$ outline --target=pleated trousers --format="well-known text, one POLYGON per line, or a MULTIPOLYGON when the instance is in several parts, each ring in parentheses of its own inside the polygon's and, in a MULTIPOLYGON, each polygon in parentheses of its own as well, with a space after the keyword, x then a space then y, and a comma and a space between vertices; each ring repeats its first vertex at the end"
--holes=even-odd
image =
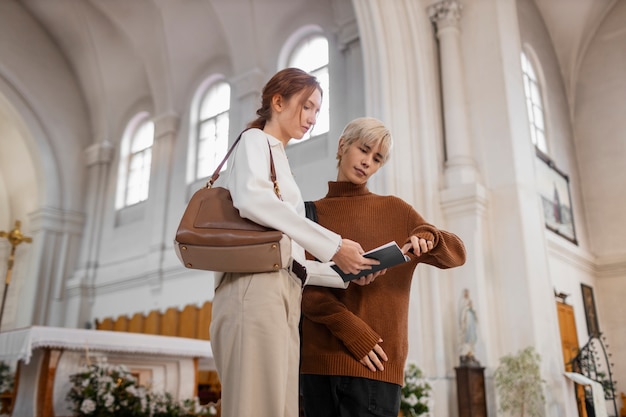
POLYGON ((253 274, 226 274, 216 291, 212 307, 212 318, 210 328, 211 345, 216 366, 222 386, 221 417, 299 417, 299 357, 300 353, 299 334, 300 307, 302 291, 300 281, 284 269, 276 272, 253 274))

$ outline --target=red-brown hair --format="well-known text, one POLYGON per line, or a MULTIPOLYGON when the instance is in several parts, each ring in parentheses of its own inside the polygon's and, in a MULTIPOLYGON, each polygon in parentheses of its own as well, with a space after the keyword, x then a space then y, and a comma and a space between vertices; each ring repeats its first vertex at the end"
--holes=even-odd
POLYGON ((276 73, 267 83, 263 89, 261 100, 261 106, 256 112, 258 117, 247 125, 247 128, 256 128, 263 129, 267 121, 271 119, 272 115, 272 98, 277 94, 287 101, 293 96, 305 90, 301 104, 301 107, 311 95, 316 88, 323 94, 322 89, 316 77, 298 68, 286 68, 276 73))

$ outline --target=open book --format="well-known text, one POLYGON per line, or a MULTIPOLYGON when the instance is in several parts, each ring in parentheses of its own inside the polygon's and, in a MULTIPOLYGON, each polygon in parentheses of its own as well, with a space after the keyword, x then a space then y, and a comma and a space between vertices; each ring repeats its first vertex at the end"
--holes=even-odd
POLYGON ((366 252, 363 256, 368 258, 372 258, 380 261, 380 265, 372 265, 372 269, 364 270, 357 274, 346 274, 337 266, 333 264, 332 267, 342 278, 346 282, 350 281, 375 272, 392 267, 410 260, 410 258, 402 253, 401 249, 394 240, 388 243, 366 252))

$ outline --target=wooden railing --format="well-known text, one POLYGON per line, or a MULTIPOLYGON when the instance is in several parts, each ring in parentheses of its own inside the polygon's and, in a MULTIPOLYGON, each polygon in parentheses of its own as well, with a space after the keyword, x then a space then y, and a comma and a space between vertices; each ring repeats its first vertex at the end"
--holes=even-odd
POLYGON ((109 317, 102 319, 96 319, 95 326, 97 330, 107 330, 158 335, 185 337, 204 340, 210 340, 209 327, 211 319, 212 304, 209 300, 200 307, 193 305, 188 305, 182 310, 173 307, 169 308, 164 312, 157 310, 153 310, 146 314, 142 313, 136 313, 130 317, 124 315, 113 318, 109 317))

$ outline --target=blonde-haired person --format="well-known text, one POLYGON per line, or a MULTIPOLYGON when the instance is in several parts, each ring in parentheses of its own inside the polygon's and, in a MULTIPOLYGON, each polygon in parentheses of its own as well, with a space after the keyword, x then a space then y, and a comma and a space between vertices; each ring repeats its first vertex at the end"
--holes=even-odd
MULTIPOLYGON (((353 273, 370 267, 375 262, 362 256, 363 250, 358 243, 340 236, 307 219, 300 191, 292 175, 285 151, 286 146, 291 139, 301 139, 315 123, 322 99, 322 91, 316 78, 297 68, 287 68, 275 74, 263 88, 261 106, 257 111, 257 117, 243 134, 231 157, 227 172, 220 177, 219 184, 229 189, 235 206, 243 217, 283 232, 291 257, 285 268, 274 272, 249 274, 232 273, 216 274, 216 287, 212 307, 212 318, 210 329, 213 355, 222 386, 221 413, 222 417, 297 417, 299 413, 298 401, 300 304, 303 284, 310 279, 302 266, 305 262, 305 249, 323 261, 334 261, 342 270, 353 273), (277 198, 270 176, 270 147, 282 198, 277 198)), ((322 284, 334 285, 331 275, 322 284)), ((344 286, 338 275, 334 274, 335 281, 344 286)))
POLYGON ((305 287, 302 303, 303 321, 302 325, 301 386, 306 417, 398 416, 405 365, 408 349, 408 311, 411 282, 415 268, 420 262, 440 268, 457 267, 465 263, 465 248, 460 238, 429 223, 409 204, 394 196, 382 196, 371 193, 367 187, 367 180, 379 170, 388 159, 392 143, 391 134, 381 121, 373 118, 357 118, 346 126, 339 140, 337 153, 338 163, 337 181, 330 183, 327 195, 315 203, 319 223, 343 236, 360 242, 365 250, 369 250, 393 240, 400 245, 404 253, 411 252, 411 261, 386 270, 384 276, 377 278, 371 274, 369 279, 376 279, 365 287, 351 285, 345 290, 316 287, 305 287))

